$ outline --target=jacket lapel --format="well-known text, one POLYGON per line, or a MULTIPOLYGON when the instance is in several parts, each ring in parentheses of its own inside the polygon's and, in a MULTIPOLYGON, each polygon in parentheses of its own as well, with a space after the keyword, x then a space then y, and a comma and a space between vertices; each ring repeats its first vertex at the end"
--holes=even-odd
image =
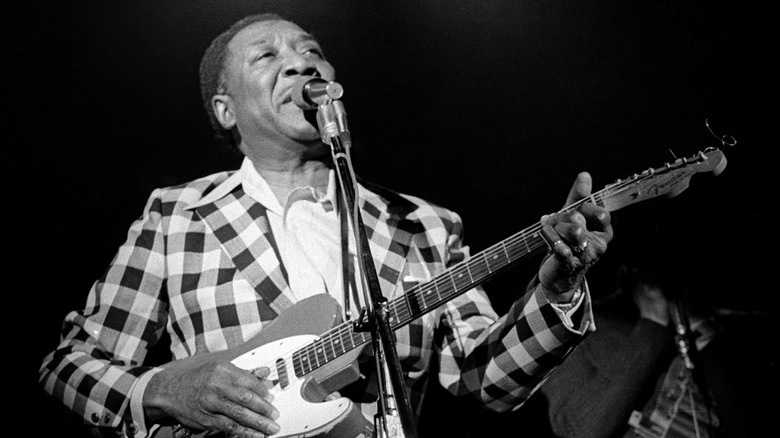
POLYGON ((416 209, 416 205, 394 192, 379 186, 367 183, 361 181, 361 195, 360 204, 362 216, 383 295, 388 297, 392 294, 405 267, 406 258, 415 236, 424 236, 424 231, 421 222, 409 218, 410 214, 416 209))
POLYGON ((240 183, 229 179, 216 190, 221 189, 221 193, 210 196, 193 206, 196 211, 210 227, 238 269, 247 279, 261 297, 275 312, 280 313, 292 305, 290 291, 286 273, 280 259, 267 217, 265 208, 246 194, 240 183))
MULTIPOLYGON (((280 313, 293 304, 285 269, 281 264, 279 255, 266 214, 266 209, 246 194, 236 173, 199 202, 190 206, 212 230, 240 272, 244 274, 255 290, 275 312, 280 313)), ((392 294, 404 269, 407 255, 414 239, 425 238, 422 222, 409 217, 416 205, 394 192, 377 185, 361 182, 360 199, 361 213, 382 292, 386 297, 392 294)))

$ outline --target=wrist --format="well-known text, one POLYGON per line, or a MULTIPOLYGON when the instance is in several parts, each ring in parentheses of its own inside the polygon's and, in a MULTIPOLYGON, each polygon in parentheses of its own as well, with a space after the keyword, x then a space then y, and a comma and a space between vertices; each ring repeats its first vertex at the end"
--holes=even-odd
POLYGON ((581 282, 576 282, 573 286, 566 290, 560 291, 552 287, 548 287, 542 284, 542 290, 548 302, 552 304, 563 305, 572 304, 578 302, 582 294, 582 289, 581 282))
POLYGON ((142 401, 143 412, 146 420, 152 422, 158 422, 168 416, 165 409, 166 404, 163 392, 164 383, 165 379, 164 372, 159 372, 152 376, 143 394, 142 401))
POLYGON ((555 306, 560 310, 564 312, 568 312, 576 308, 582 298, 582 288, 577 288, 576 290, 570 293, 570 297, 568 301, 551 302, 551 305, 555 306))

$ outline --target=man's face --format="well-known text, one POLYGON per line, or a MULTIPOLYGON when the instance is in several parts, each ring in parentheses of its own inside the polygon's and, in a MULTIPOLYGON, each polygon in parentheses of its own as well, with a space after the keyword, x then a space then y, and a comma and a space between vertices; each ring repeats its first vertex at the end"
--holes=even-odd
POLYGON ((274 20, 254 23, 237 33, 229 44, 225 68, 227 102, 233 112, 235 124, 238 128, 244 143, 250 146, 264 142, 277 140, 309 143, 319 140, 319 134, 316 128, 304 118, 303 111, 292 102, 291 88, 299 77, 318 75, 329 81, 335 79, 335 70, 324 58, 321 48, 314 38, 295 24, 285 21, 274 20))

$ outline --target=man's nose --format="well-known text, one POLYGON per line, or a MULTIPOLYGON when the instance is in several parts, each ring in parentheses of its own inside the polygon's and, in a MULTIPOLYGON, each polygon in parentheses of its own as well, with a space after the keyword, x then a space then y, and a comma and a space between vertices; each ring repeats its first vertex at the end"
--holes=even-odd
POLYGON ((314 76, 319 77, 321 75, 317 68, 316 64, 311 60, 301 54, 293 53, 287 59, 287 64, 285 65, 284 72, 285 76, 295 76, 299 75, 304 76, 314 76))

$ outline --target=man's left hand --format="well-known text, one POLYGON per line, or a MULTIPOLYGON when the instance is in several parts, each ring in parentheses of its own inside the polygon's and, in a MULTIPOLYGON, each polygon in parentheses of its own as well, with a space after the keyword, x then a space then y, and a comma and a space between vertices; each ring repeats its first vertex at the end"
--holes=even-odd
MULTIPOLYGON (((545 216, 541 219, 542 231, 551 246, 550 256, 545 259, 539 271, 539 278, 544 291, 549 301, 553 303, 567 303, 571 300, 575 292, 580 286, 586 272, 604 253, 613 236, 610 213, 605 209, 591 202, 584 202, 574 210, 545 216)), ((590 196, 592 187, 592 178, 586 171, 578 175, 571 189, 565 206, 569 206, 590 196)))

